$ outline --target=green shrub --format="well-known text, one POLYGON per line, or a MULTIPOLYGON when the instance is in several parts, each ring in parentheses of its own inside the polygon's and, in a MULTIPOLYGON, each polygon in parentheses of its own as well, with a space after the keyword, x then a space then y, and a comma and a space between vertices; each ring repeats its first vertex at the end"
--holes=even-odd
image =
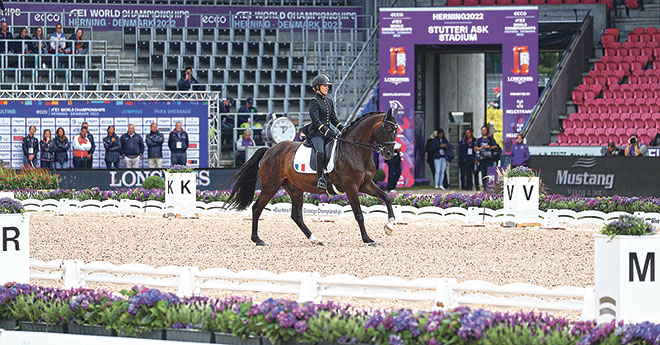
POLYGON ((627 215, 623 215, 611 222, 604 227, 601 232, 602 234, 610 236, 611 241, 616 235, 629 235, 634 236, 651 235, 655 233, 655 231, 651 225, 646 222, 643 218, 627 215))
POLYGON ((165 186, 165 182, 163 178, 157 175, 153 175, 147 178, 146 178, 142 184, 143 189, 159 189, 164 190, 165 186))
POLYGON ((376 170, 375 174, 374 172, 373 182, 377 183, 385 180, 385 172, 382 170, 376 170))

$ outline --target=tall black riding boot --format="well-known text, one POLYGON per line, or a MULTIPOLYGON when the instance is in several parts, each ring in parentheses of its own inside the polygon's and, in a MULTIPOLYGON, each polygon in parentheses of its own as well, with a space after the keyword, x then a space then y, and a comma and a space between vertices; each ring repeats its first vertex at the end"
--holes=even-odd
POLYGON ((321 153, 317 153, 316 157, 317 159, 316 163, 317 180, 318 180, 317 184, 317 188, 323 191, 327 190, 327 185, 325 180, 323 176, 323 172, 325 167, 324 157, 321 153))

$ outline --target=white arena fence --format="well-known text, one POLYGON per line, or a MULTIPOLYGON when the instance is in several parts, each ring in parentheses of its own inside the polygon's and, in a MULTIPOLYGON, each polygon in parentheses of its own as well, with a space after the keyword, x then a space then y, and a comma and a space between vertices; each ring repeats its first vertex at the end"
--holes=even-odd
POLYGON ((163 288, 176 289, 181 296, 199 295, 208 290, 221 290, 239 294, 249 292, 263 292, 275 295, 296 295, 299 301, 314 301, 341 298, 354 298, 370 300, 396 300, 416 302, 426 302, 435 307, 452 308, 463 305, 479 305, 512 308, 529 308, 548 311, 572 311, 581 313, 581 319, 590 320, 595 318, 594 287, 583 288, 566 286, 550 289, 532 284, 516 283, 501 286, 483 281, 472 280, 458 283, 455 279, 437 278, 426 278, 411 280, 386 276, 377 276, 362 279, 354 276, 341 274, 323 277, 318 273, 288 272, 279 274, 261 270, 252 270, 235 272, 222 268, 213 268, 201 270, 196 267, 185 267, 169 266, 157 268, 140 264, 115 265, 107 262, 95 262, 85 263, 80 260, 57 260, 46 262, 32 259, 30 263, 30 278, 51 281, 61 281, 64 288, 85 287, 92 283, 131 285, 142 285, 163 288))
MULTIPOLYGON (((620 216, 630 214, 625 212, 616 212, 606 213, 599 211, 583 211, 579 212, 562 209, 555 209, 512 213, 511 211, 472 207, 467 209, 456 207, 449 208, 400 206, 395 205, 394 209, 397 220, 456 220, 463 221, 469 224, 480 224, 492 222, 537 223, 544 227, 555 227, 561 223, 576 225, 588 224, 599 226, 616 219, 620 216)), ((176 211, 164 203, 159 201, 111 200, 104 201, 92 200, 79 201, 75 200, 59 200, 49 199, 43 200, 27 199, 22 201, 24 208, 29 211, 50 211, 62 214, 77 212, 116 212, 122 215, 132 215, 148 212, 167 213, 176 211)), ((304 204, 303 209, 304 214, 322 220, 335 219, 339 217, 354 217, 350 206, 342 206, 334 204, 322 204, 318 206, 311 204, 304 204)), ((251 218, 250 208, 242 212, 223 210, 224 201, 207 203, 196 201, 196 212, 202 215, 233 215, 240 214, 251 218)), ((375 205, 376 206, 361 207, 366 219, 377 218, 383 219, 387 217, 387 210, 385 206, 375 205)), ((277 214, 290 214, 291 204, 287 203, 268 204, 262 216, 277 214)), ((633 214, 644 218, 656 226, 660 225, 660 213, 639 212, 633 214)))

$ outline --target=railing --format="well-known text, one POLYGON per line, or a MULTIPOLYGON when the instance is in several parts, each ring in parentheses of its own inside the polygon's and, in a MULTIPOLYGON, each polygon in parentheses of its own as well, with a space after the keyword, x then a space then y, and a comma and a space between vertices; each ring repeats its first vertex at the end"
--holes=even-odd
POLYGON ((547 145, 551 139, 550 133, 559 122, 558 115, 566 113, 565 102, 570 97, 572 86, 579 82, 582 73, 593 46, 592 36, 593 24, 593 19, 592 15, 586 15, 578 31, 559 61, 550 79, 533 109, 522 133, 529 145, 547 145))
POLYGON ((78 41, 69 39, 56 41, 52 41, 48 39, 37 40, 31 38, 21 39, 15 38, 10 40, 4 40, 0 39, 0 52, 3 54, 12 53, 38 55, 66 55, 91 54, 92 49, 98 50, 101 49, 103 54, 107 54, 107 41, 99 40, 82 40, 78 41), (71 50, 67 53, 58 53, 52 49, 52 44, 60 45, 64 42, 65 48, 71 50), (80 43, 86 45, 86 53, 79 53, 71 52, 73 46, 80 43), (41 44, 45 44, 48 52, 43 52, 44 47, 41 44), (37 43, 40 47, 37 48, 37 43), (36 51, 31 51, 36 49, 36 51))
POLYGON ((462 305, 487 305, 500 307, 537 309, 549 311, 581 311, 581 320, 595 319, 594 287, 582 287, 564 286, 551 289, 535 285, 520 283, 501 285, 475 280, 458 283, 455 279, 427 278, 408 280, 396 277, 380 276, 361 279, 355 276, 342 274, 323 277, 318 273, 290 272, 278 274, 262 270, 254 270, 235 272, 222 268, 212 268, 203 270, 190 266, 183 267, 169 266, 158 268, 140 264, 115 265, 107 262, 97 262, 85 263, 81 260, 57 260, 46 262, 32 259, 30 263, 30 280, 62 281, 64 288, 85 287, 92 283, 128 285, 142 285, 177 290, 179 295, 185 296, 196 295, 208 290, 224 290, 236 293, 261 292, 277 295, 297 295, 300 302, 346 297, 373 300, 396 300, 426 302, 433 307, 452 308, 462 305))

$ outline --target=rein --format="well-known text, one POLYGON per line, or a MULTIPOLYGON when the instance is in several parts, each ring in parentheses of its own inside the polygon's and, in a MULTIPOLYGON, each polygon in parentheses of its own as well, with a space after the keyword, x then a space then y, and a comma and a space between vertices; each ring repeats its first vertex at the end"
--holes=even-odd
POLYGON ((380 142, 372 143, 370 146, 368 143, 360 142, 344 139, 340 137, 336 138, 339 141, 349 144, 378 153, 382 153, 386 145, 393 145, 397 142, 395 140, 391 141, 386 141, 383 139, 384 135, 384 129, 386 124, 390 124, 396 128, 397 124, 389 120, 387 120, 382 123, 380 131, 380 142))

